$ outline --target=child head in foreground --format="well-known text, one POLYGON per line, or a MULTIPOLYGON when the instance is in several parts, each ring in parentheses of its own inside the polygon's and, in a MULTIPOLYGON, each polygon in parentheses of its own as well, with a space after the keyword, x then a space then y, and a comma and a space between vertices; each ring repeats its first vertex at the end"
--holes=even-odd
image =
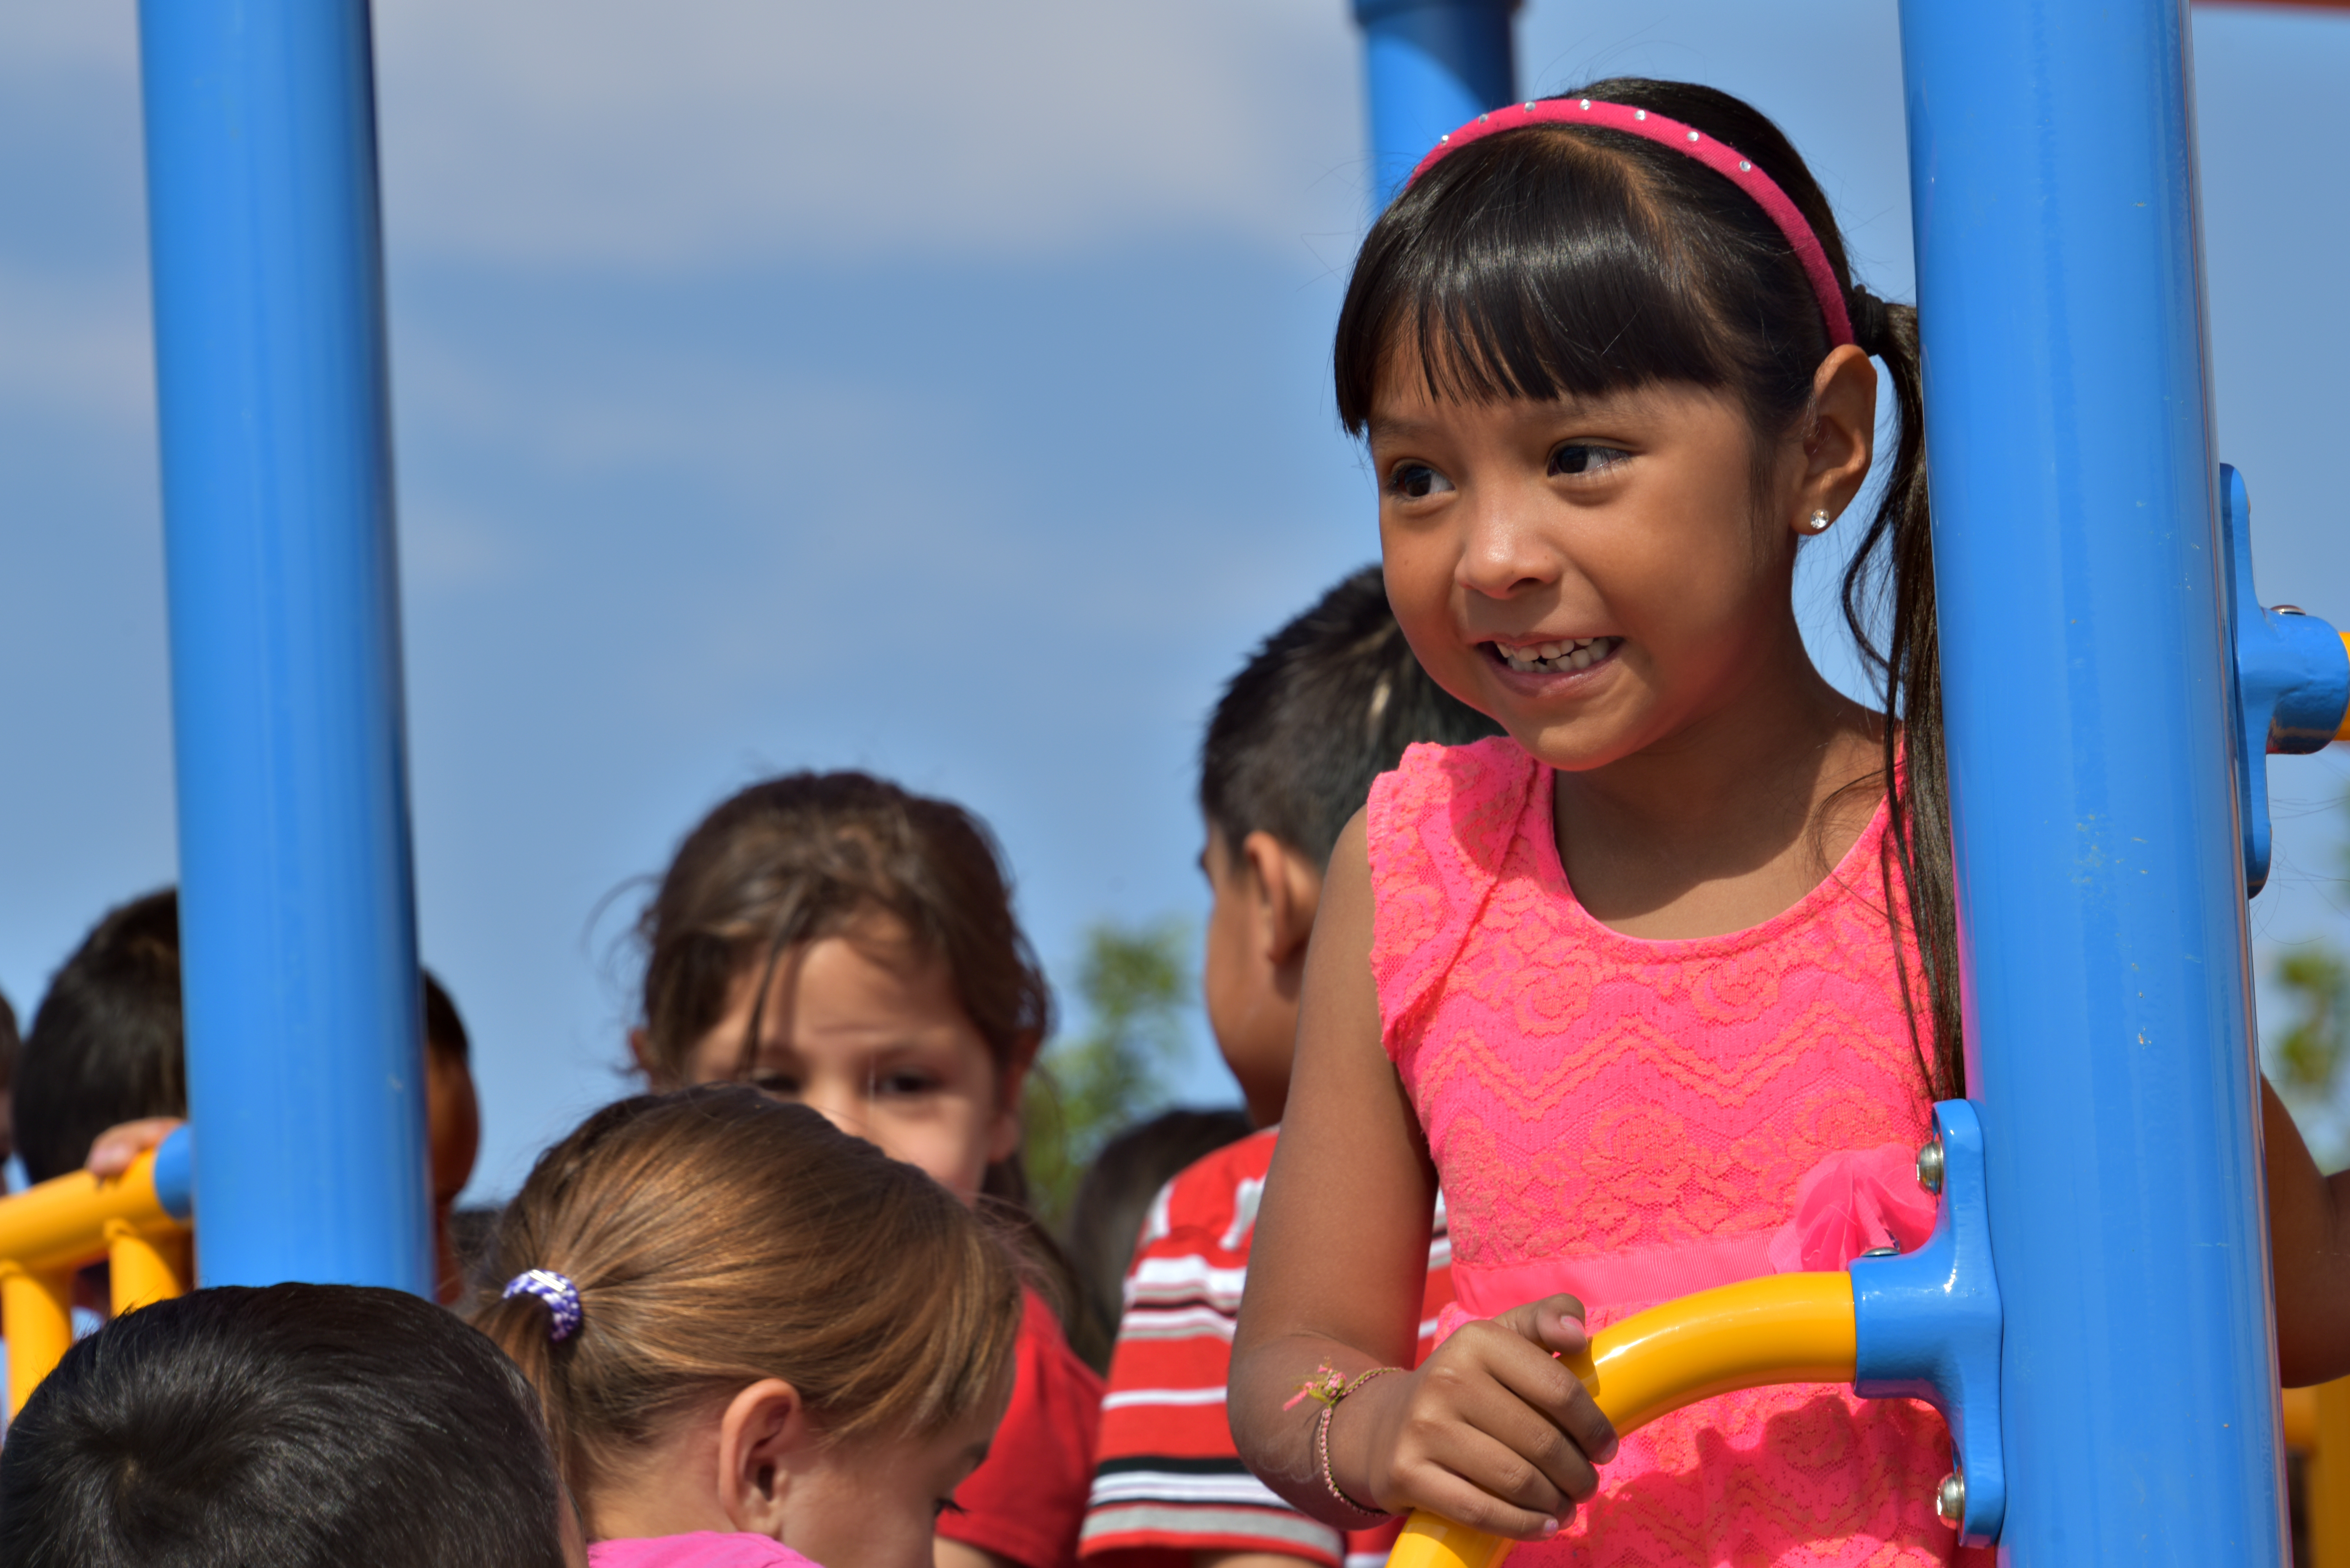
MULTIPOLYGON (((52 979, 26 1039, 10 1115, 29 1180, 41 1182, 81 1168, 100 1136, 128 1124, 175 1123, 187 1116, 177 890, 167 888, 119 906, 101 919, 52 979)), ((448 1236, 448 1215, 472 1171, 479 1145, 479 1114, 464 1025, 445 989, 428 971, 421 976, 430 1159, 442 1299, 452 1299, 461 1282, 448 1236)), ((152 1147, 165 1128, 150 1126, 135 1137, 136 1147, 152 1147)))
POLYGON ((0 1451, 0 1559, 16 1568, 339 1568, 360 1562, 383 1568, 550 1568, 586 1561, 528 1385, 489 1340, 442 1309, 400 1292, 357 1286, 284 1284, 203 1290, 124 1315, 75 1346, 26 1403, 0 1451))
POLYGON ((809 1111, 732 1084, 628 1099, 598 1113, 543 1157, 498 1225, 490 1272, 508 1284, 479 1303, 473 1316, 536 1385, 562 1469, 584 1516, 597 1568, 697 1564, 929 1568, 936 1518, 984 1455, 1008 1397, 1023 1290, 1010 1253, 984 1222, 934 1180, 809 1111))
POLYGON ((1202 986, 1211 1029, 1259 1127, 1278 1123, 1288 1091, 1304 961, 1331 851, 1347 820, 1362 807, 1376 776, 1395 767, 1407 747, 1418 742, 1459 744, 1503 732, 1498 723, 1444 691, 1425 672, 1394 618, 1380 568, 1361 567, 1270 638, 1230 682, 1210 722, 1201 751, 1200 802, 1207 830, 1201 862, 1212 898, 1203 959, 1202 986))

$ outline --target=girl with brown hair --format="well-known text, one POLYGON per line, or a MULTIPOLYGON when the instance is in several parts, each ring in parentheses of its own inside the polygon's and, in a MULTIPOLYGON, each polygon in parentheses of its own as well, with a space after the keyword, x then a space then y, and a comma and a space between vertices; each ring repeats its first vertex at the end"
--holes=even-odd
POLYGON ((629 1099, 599 1111, 541 1158, 494 1235, 492 1277, 507 1282, 478 1302, 472 1316, 525 1371, 539 1394, 559 1466, 585 1520, 592 1568, 928 1568, 935 1519, 983 1457, 1007 1400, 1023 1303, 1015 1261, 990 1228, 922 1174, 806 1110, 731 1085, 629 1099))
MULTIPOLYGON (((966 810, 858 772, 790 774, 754 784, 716 807, 685 839, 638 924, 646 961, 641 1016, 630 1037, 637 1064, 654 1089, 733 1080, 820 1111, 837 1126, 925 1170, 968 1205, 988 1202, 1021 1219, 1035 1241, 1019 1158, 1021 1088, 1049 1026, 1050 992, 1012 911, 1009 883, 987 829, 966 810)), ((1023 1313, 1014 1394, 994 1461, 980 1467, 938 1526, 937 1568, 1065 1568, 1073 1562, 1091 1472, 1102 1386, 1071 1350, 1051 1309, 1031 1290, 1023 1313)))

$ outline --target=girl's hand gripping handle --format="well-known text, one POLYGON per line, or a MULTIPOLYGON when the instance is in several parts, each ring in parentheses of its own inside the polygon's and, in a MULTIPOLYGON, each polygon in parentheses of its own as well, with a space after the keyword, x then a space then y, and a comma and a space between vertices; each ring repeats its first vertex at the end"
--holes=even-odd
POLYGON ((1423 1508, 1482 1532, 1520 1540, 1540 1540, 1554 1534, 1598 1486, 1595 1466, 1614 1458, 1617 1445, 1614 1428, 1576 1374, 1575 1362, 1588 1369, 1588 1340, 1577 1299, 1559 1294, 1460 1328, 1409 1378, 1389 1377, 1369 1386, 1335 1412, 1330 1435, 1332 1469, 1348 1496, 1370 1498, 1390 1512, 1423 1508))

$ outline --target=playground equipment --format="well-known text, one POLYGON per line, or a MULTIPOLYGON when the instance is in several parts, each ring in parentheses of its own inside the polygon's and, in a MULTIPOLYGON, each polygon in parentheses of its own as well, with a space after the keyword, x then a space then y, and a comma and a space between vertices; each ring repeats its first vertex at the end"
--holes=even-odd
MULTIPOLYGON (((2267 875, 2265 756, 2350 734, 2350 646, 2315 618, 2262 608, 2252 596, 2243 486, 2213 452, 2184 4, 2128 0, 2091 7, 2042 0, 1902 0, 1901 26, 1933 496, 1941 662, 1961 932, 1968 1080, 1982 1134, 1995 1376, 1874 1378, 1859 1365, 1860 1393, 1935 1392, 1955 1437, 1958 1461, 1938 1501, 1969 1542, 1994 1542, 2017 1564, 2280 1563, 2284 1520, 2245 905, 2267 875)), ((1381 193, 1391 137, 1447 114, 1456 125, 1504 99, 1497 93, 1456 114, 1458 94, 1495 77, 1482 45, 1405 68, 1391 10, 1362 0, 1381 193)), ((1456 1529, 1416 1515, 1396 1561, 1427 1568, 1475 1557, 1456 1529)), ((1918 1350, 1972 1343, 1947 1305, 1916 1298, 1918 1350)), ((1423 53, 1472 34, 1492 6, 1422 4, 1463 15, 1451 32, 1422 20, 1423 53)), ((1872 1266, 1854 1267, 1856 1313, 1872 1266)))
POLYGON ((140 20, 171 639, 188 1085, 203 1214, 198 1264, 206 1283, 266 1283, 287 1279, 380 1284, 429 1294, 432 1274, 399 622, 369 20, 367 0, 142 0, 140 20))
POLYGON ((72 1283, 75 1272, 96 1262, 109 1263, 110 1309, 118 1314, 184 1293, 191 1274, 188 1218, 192 1210, 192 1138, 182 1127, 157 1148, 140 1156, 120 1178, 101 1179, 82 1172, 53 1179, 0 1204, 0 1326, 7 1349, 7 1414, 11 1418, 72 1344, 72 1283))
MULTIPOLYGON (((2265 754, 2323 745, 2350 710, 2350 648, 2315 619, 2262 608, 2252 595, 2244 493, 2212 453, 2184 8, 2175 0, 1903 0, 1901 17, 1928 401, 1971 1101, 1937 1107, 1946 1200, 1934 1242, 1916 1254, 1729 1288, 1614 1326, 1579 1370, 1622 1423, 1762 1380, 1850 1379, 1862 1393, 1929 1397, 1951 1422, 1956 1464, 1938 1500, 1967 1540, 1991 1541, 2016 1564, 2280 1563, 2283 1526, 2243 902, 2266 876, 2265 754)), ((172 1143, 117 1183, 71 1177, 0 1208, 0 1290, 17 1399, 64 1348, 67 1272, 104 1254, 126 1305, 178 1287, 177 1229, 200 1185, 203 1281, 340 1280, 426 1289, 430 1262, 368 6, 363 0, 141 0, 140 21, 171 617, 190 1102, 205 1140, 172 1143)), ((1375 180, 1383 197, 1436 136, 1513 95, 1509 0, 1356 0, 1367 38, 1375 180)), ((2333 1388, 2311 1414, 2337 1529, 2350 1454, 2350 1395, 2333 1388)), ((1489 1568, 1494 1552, 1423 1518, 1397 1550, 1404 1563, 1489 1568)))

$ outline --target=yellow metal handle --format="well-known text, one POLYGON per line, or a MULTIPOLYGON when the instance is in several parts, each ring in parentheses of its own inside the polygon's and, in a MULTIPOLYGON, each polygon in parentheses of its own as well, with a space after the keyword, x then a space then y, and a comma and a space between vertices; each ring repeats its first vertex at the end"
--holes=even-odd
POLYGON ((155 1190, 152 1151, 140 1155, 120 1178, 101 1179, 82 1171, 41 1183, 0 1203, 0 1334, 6 1338, 7 1410, 11 1418, 71 1345, 71 1286, 74 1271, 104 1259, 110 1262, 112 1306, 116 1313, 182 1293, 189 1279, 187 1228, 165 1211, 155 1190))
MULTIPOLYGON (((1586 1355, 1567 1361, 1620 1435, 1700 1399, 1743 1388, 1790 1383, 1850 1383, 1855 1376, 1856 1334, 1850 1275, 1840 1272, 1777 1274, 1706 1291, 1651 1308, 1598 1333, 1586 1355)), ((1515 1542, 1455 1523, 1426 1511, 1414 1511, 1388 1558, 1388 1568, 1496 1568, 1515 1542)))

